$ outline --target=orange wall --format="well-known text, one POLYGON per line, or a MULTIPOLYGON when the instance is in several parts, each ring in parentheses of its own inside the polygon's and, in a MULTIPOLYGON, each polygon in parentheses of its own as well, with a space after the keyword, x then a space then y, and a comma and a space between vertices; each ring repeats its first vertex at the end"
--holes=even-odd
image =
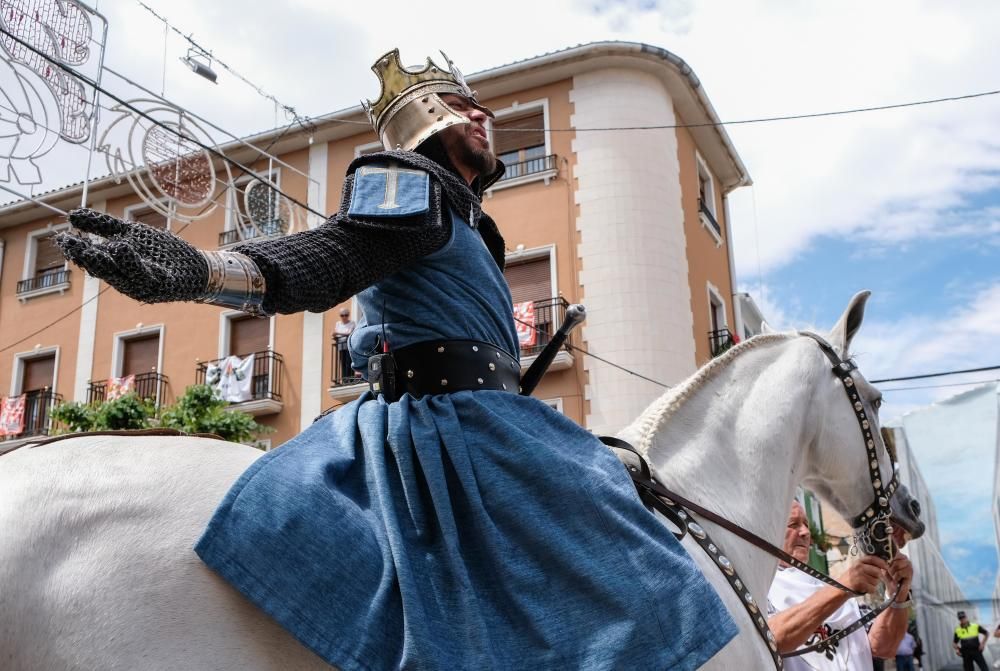
POLYGON ((687 250, 688 268, 696 359, 696 365, 701 366, 711 358, 708 335, 711 328, 709 297, 707 285, 711 283, 718 291, 725 304, 726 319, 731 331, 735 332, 735 322, 733 310, 733 292, 728 257, 728 246, 730 241, 726 239, 726 223, 722 197, 720 192, 718 178, 715 178, 715 204, 716 218, 722 230, 722 245, 717 247, 717 241, 701 222, 698 210, 699 186, 695 145, 687 129, 679 128, 677 132, 685 234, 687 250))
POLYGON ((79 331, 79 313, 72 311, 80 306, 82 300, 83 272, 70 265, 69 288, 64 294, 48 294, 29 299, 22 303, 16 296, 17 282, 23 278, 25 252, 29 233, 45 228, 49 224, 63 223, 63 217, 49 215, 34 221, 4 230, 0 233, 5 241, 2 272, 0 276, 0 364, 0 397, 9 395, 15 354, 34 351, 36 344, 42 349, 59 347, 56 392, 72 401, 79 331), (72 312, 55 327, 44 328, 61 316, 72 312))

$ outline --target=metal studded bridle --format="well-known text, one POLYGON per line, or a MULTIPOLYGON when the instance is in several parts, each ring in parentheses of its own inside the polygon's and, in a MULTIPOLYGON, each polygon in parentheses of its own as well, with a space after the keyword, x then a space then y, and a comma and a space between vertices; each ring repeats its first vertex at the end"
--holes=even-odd
POLYGON ((851 359, 842 359, 827 341, 814 333, 804 331, 800 334, 813 339, 833 365, 832 370, 844 386, 862 433, 868 458, 868 467, 874 496, 872 504, 850 522, 855 531, 855 540, 865 554, 875 555, 887 561, 892 558, 894 551, 892 533, 890 500, 898 486, 898 477, 894 468, 888 484, 883 482, 878 460, 876 435, 881 442, 881 435, 874 431, 868 400, 863 398, 859 392, 854 374, 858 367, 851 359))
MULTIPOLYGON (((737 596, 767 647, 778 670, 783 668, 783 658, 832 649, 835 643, 866 625, 893 603, 896 597, 890 598, 852 624, 820 642, 790 653, 779 653, 775 639, 767 624, 765 615, 723 550, 693 518, 690 511, 715 523, 790 565, 825 583, 856 596, 864 595, 805 564, 757 535, 669 490, 656 480, 643 457, 630 444, 617 438, 601 437, 602 441, 613 449, 626 466, 643 502, 667 517, 679 528, 678 540, 689 533, 718 567, 737 596)), ((833 365, 833 371, 843 385, 853 409, 864 440, 874 497, 873 503, 851 521, 857 543, 863 552, 890 560, 894 551, 892 535, 890 499, 899 484, 895 471, 887 484, 882 483, 870 404, 858 391, 854 373, 858 369, 853 361, 842 359, 826 340, 812 332, 799 332, 803 336, 813 339, 833 365)))

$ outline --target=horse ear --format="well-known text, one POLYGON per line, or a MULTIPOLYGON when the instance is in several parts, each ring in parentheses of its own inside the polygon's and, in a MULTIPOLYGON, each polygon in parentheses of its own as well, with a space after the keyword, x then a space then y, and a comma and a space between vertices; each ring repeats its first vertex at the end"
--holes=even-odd
POLYGON ((761 334, 774 334, 778 332, 775 329, 771 327, 769 323, 765 321, 762 321, 760 326, 761 330, 761 334))
POLYGON ((871 294, 867 289, 854 295, 847 308, 829 334, 828 341, 839 353, 842 357, 846 358, 852 340, 859 329, 863 321, 865 306, 871 294))

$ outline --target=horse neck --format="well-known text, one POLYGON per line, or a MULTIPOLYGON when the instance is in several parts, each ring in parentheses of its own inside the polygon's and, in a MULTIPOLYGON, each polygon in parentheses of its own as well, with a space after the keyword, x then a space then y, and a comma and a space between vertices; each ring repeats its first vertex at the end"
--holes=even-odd
MULTIPOLYGON (((648 412, 624 433, 635 439, 662 481, 670 489, 780 547, 808 441, 805 408, 809 407, 811 378, 790 336, 765 336, 761 342, 748 341, 703 369, 676 391, 665 395, 664 404, 675 406, 659 427, 651 431, 648 412), (633 429, 645 423, 646 437, 633 429)), ((704 527, 731 559, 755 597, 763 603, 776 569, 777 560, 715 524, 703 522, 704 527)))

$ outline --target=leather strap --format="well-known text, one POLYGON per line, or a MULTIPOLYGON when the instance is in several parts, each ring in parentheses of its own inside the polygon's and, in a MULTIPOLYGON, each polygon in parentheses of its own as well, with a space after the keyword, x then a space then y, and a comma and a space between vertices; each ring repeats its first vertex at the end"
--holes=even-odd
POLYGON ((488 343, 470 340, 443 340, 422 342, 392 351, 387 355, 378 355, 369 361, 369 379, 373 393, 384 395, 387 401, 392 402, 406 393, 415 398, 429 395, 471 390, 492 390, 518 393, 521 367, 517 359, 506 352, 488 343), (380 370, 390 364, 394 369, 391 375, 383 375, 379 386, 373 378, 373 362, 378 358, 380 370))

